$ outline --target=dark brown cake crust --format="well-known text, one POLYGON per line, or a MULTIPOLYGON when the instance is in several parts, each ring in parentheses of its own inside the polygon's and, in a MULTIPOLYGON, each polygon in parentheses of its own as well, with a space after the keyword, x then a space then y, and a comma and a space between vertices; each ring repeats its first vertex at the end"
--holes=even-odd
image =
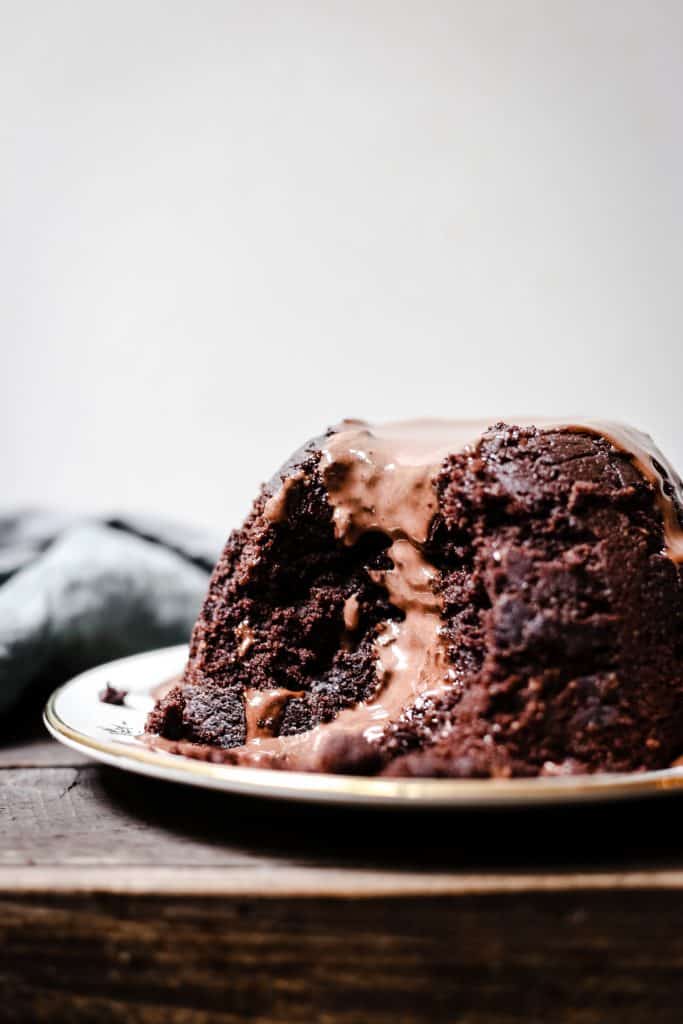
MULTIPOLYGON (((371 742, 362 733, 330 735, 306 768, 398 775, 495 776, 634 770, 667 766, 683 749, 683 583, 681 568, 667 555, 657 491, 630 456, 604 438, 583 430, 519 428, 497 424, 471 449, 447 457, 435 481, 438 504, 423 551, 437 572, 434 587, 442 603, 442 635, 450 666, 449 687, 433 696, 418 697, 401 716, 371 742)), ((331 504, 320 467, 322 438, 300 451, 262 492, 244 526, 232 535, 215 570, 192 640, 190 658, 182 684, 161 700, 149 718, 148 730, 163 737, 222 748, 227 759, 238 759, 246 738, 245 694, 280 693, 278 700, 266 704, 257 728, 275 736, 302 734, 378 692, 376 637, 387 620, 402 621, 403 613, 389 602, 386 588, 371 578, 392 565, 387 553, 391 537, 371 530, 349 545, 336 539, 331 504), (265 506, 279 491, 284 508, 269 518, 265 506)))

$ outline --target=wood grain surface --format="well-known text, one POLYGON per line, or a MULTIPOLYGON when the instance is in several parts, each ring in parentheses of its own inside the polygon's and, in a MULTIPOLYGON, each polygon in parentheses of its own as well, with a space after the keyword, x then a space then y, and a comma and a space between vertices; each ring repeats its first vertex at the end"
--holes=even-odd
POLYGON ((0 1021, 130 1022, 257 1022, 261 1024, 352 1024, 446 1022, 457 1024, 680 1024, 683 1017, 683 865, 679 822, 683 801, 677 796, 620 805, 510 812, 400 813, 290 805, 174 786, 98 766, 44 737, 29 717, 0 745, 0 1021))

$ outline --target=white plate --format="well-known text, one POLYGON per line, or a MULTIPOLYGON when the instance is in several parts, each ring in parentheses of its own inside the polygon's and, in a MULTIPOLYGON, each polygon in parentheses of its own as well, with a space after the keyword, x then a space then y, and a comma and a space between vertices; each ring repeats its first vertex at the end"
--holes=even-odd
POLYGON ((683 768, 672 768, 655 772, 506 780, 390 779, 280 771, 208 763, 150 748, 138 738, 143 731, 146 716, 154 703, 153 690, 183 670, 188 648, 182 645, 121 659, 83 673, 55 691, 46 706, 44 718, 48 730, 59 741, 95 759, 124 770, 168 780, 230 792, 306 801, 389 807, 452 807, 485 808, 607 800, 668 792, 683 787, 683 768), (124 706, 114 706, 100 702, 99 693, 108 684, 129 692, 124 706))

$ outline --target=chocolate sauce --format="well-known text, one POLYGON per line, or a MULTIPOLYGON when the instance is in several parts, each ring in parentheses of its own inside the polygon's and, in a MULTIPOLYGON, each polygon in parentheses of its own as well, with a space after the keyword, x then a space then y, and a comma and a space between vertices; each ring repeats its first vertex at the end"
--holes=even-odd
POLYGON ((249 689, 245 690, 245 707, 246 739, 247 743, 256 739, 269 738, 273 736, 275 729, 287 703, 290 699, 304 697, 304 691, 293 691, 283 688, 277 688, 272 690, 263 690, 249 689))
POLYGON ((285 479, 279 489, 269 498, 264 507, 264 515, 267 520, 273 524, 285 521, 287 516, 287 503, 290 492, 297 483, 302 480, 304 475, 302 471, 298 471, 285 479))
POLYGON ((677 472, 656 445, 650 436, 627 425, 609 422, 604 423, 590 421, 584 424, 571 424, 566 428, 579 432, 590 432, 607 440, 616 448, 629 454, 640 472, 654 486, 657 505, 663 521, 665 546, 665 552, 671 560, 678 564, 683 563, 683 484, 677 472))

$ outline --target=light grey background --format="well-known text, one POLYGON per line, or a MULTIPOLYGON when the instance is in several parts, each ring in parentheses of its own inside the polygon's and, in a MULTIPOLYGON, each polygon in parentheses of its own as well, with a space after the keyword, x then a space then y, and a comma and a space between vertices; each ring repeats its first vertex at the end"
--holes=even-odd
POLYGON ((377 418, 581 412, 630 420, 648 430, 682 464, 683 176, 683 4, 678 0, 366 0, 303 2, 24 0, 0 4, 0 346, 0 474, 3 506, 21 502, 161 511, 227 529, 243 515, 256 487, 301 440, 343 415, 377 418))

